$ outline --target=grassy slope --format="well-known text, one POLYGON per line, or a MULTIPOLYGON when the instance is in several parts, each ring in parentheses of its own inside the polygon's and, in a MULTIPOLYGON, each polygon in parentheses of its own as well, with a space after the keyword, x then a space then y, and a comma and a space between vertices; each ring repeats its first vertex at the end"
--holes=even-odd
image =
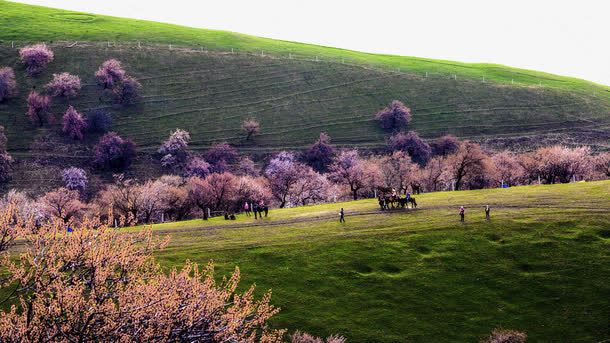
POLYGON ((459 192, 432 193, 419 196, 420 210, 395 212, 391 214, 372 213, 378 206, 371 200, 272 211, 268 219, 256 226, 250 226, 254 220, 242 217, 235 222, 216 219, 209 222, 193 221, 157 225, 153 228, 160 234, 171 233, 172 239, 169 247, 158 256, 165 267, 180 266, 187 258, 204 264, 213 258, 221 274, 229 272, 238 264, 244 277, 243 286, 256 283, 260 291, 271 288, 274 292, 274 303, 284 309, 274 322, 278 327, 299 328, 325 335, 336 332, 346 335, 351 342, 386 342, 403 341, 426 342, 474 342, 492 328, 500 326, 525 330, 533 342, 598 342, 609 338, 610 294, 610 232, 608 226, 610 219, 610 181, 459 192), (458 222, 457 208, 460 204, 467 207, 467 221, 463 226, 458 222), (339 207, 346 207, 347 225, 338 225, 336 215, 339 207), (492 222, 484 222, 482 206, 492 204, 492 222))
MULTIPOLYGON (((387 135, 378 128, 371 116, 393 99, 400 99, 414 109, 412 127, 425 137, 434 138, 446 133, 487 142, 496 147, 521 145, 527 148, 539 142, 589 144, 608 150, 610 137, 610 94, 607 87, 577 79, 495 65, 463 63, 397 56, 379 55, 255 37, 229 32, 189 28, 173 25, 72 12, 0 1, 0 66, 9 65, 18 71, 20 97, 0 105, 0 123, 7 128, 10 150, 20 161, 11 186, 39 188, 43 181, 48 185, 57 182, 56 171, 66 165, 85 165, 96 137, 89 137, 85 147, 57 137, 58 126, 42 129, 33 128, 25 118, 25 97, 33 85, 40 89, 56 72, 67 71, 80 75, 85 84, 81 96, 71 102, 81 111, 96 107, 106 107, 112 112, 117 132, 134 139, 142 151, 154 151, 171 130, 177 127, 188 129, 192 133, 194 149, 203 149, 216 142, 227 140, 245 152, 252 153, 301 148, 313 141, 320 131, 327 131, 336 143, 343 146, 382 147, 387 135), (112 106, 96 87, 93 73, 101 62, 111 56, 122 60, 129 71, 142 81, 144 88, 142 101, 138 106, 125 109, 112 106), (51 41, 57 58, 42 75, 35 79, 25 78, 17 57, 17 49, 27 42, 51 41), (264 132, 253 142, 244 142, 239 127, 242 120, 251 116, 259 118, 264 132), (108 47, 106 41, 121 41, 108 47), (136 41, 141 41, 144 47, 138 50, 136 41), (175 46, 191 47, 184 51, 175 46), (203 46, 209 53, 198 51, 203 46), (289 53, 296 58, 287 59, 289 53)), ((139 177, 159 173, 145 157, 143 162, 137 164, 134 173, 139 177)), ((65 101, 56 101, 54 113, 62 114, 68 105, 65 101)))

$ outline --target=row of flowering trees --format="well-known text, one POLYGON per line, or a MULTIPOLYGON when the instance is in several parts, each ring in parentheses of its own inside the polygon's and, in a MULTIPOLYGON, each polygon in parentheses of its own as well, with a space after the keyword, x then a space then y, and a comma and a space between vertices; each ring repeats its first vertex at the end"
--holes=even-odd
MULTIPOLYGON (((106 186, 90 198, 87 173, 80 168, 67 168, 61 174, 64 186, 32 200, 23 193, 12 191, 5 197, 4 203, 18 202, 23 212, 32 213, 40 220, 56 219, 68 223, 87 217, 98 216, 125 224, 148 223, 163 220, 180 220, 204 215, 209 211, 217 213, 233 213, 242 210, 245 203, 285 207, 373 196, 377 192, 386 192, 391 189, 404 193, 510 186, 537 183, 551 183, 610 178, 610 153, 592 155, 588 148, 546 147, 529 153, 517 154, 505 151, 490 153, 474 142, 457 140, 453 137, 445 137, 434 142, 432 157, 423 165, 415 162, 409 151, 397 150, 387 154, 363 156, 356 150, 340 150, 330 144, 330 138, 324 134, 303 153, 281 152, 269 158, 260 169, 249 157, 239 158, 236 150, 228 144, 220 144, 197 156, 188 150, 188 132, 177 129, 159 149, 161 164, 171 160, 178 164, 172 164, 171 174, 156 179, 141 182, 117 177, 115 182, 106 186)), ((124 163, 119 147, 130 150, 131 144, 110 133, 105 136, 108 143, 96 151, 102 162, 117 166, 124 163)))

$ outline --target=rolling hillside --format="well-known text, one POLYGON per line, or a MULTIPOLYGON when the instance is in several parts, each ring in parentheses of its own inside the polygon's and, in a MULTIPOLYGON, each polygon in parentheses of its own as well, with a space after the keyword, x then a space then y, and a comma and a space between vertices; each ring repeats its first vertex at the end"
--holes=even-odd
MULTIPOLYGON (((153 152, 172 129, 183 128, 191 132, 194 149, 202 150, 216 142, 227 141, 238 146, 240 151, 257 154, 284 149, 300 149, 313 141, 320 131, 327 131, 337 145, 375 148, 384 146, 387 134, 380 130, 373 120, 374 113, 394 99, 401 100, 413 109, 412 128, 426 138, 432 139, 447 133, 482 142, 491 147, 525 149, 548 143, 587 144, 606 151, 610 146, 610 88, 582 80, 489 64, 473 64, 408 57, 369 54, 345 50, 255 37, 229 32, 189 28, 173 25, 87 14, 0 1, 0 66, 12 66, 18 75, 20 96, 0 105, 0 124, 6 126, 10 152, 19 159, 18 169, 29 178, 36 179, 31 173, 44 165, 43 178, 50 174, 48 168, 69 164, 84 165, 90 156, 90 145, 97 137, 89 137, 84 146, 66 141, 57 135, 58 126, 42 129, 35 128, 25 119, 25 96, 34 85, 39 89, 50 80, 52 74, 64 71, 79 75, 85 84, 80 97, 70 102, 80 111, 101 107, 107 107, 115 121, 114 130, 135 140, 142 152, 153 152), (143 98, 137 106, 121 108, 99 99, 101 91, 95 84, 93 73, 106 58, 118 58, 143 85, 143 98), (36 78, 26 78, 18 59, 18 49, 28 43, 46 41, 55 52, 55 60, 43 74, 36 78), (252 143, 246 143, 239 128, 242 119, 256 117, 262 123, 262 134, 252 143)), ((53 110, 58 117, 66 110, 67 102, 55 102, 53 110)), ((145 155, 135 169, 153 172, 145 155)), ((26 183, 17 178, 15 184, 26 183)))
POLYGON ((182 266, 186 259, 204 264, 213 259, 220 275, 229 274, 237 264, 243 275, 243 288, 255 282, 259 293, 273 289, 273 302, 283 309, 273 322, 278 327, 306 330, 319 335, 338 333, 346 336, 349 342, 478 342, 493 326, 527 331, 529 342, 603 342, 610 338, 608 319, 610 315, 610 248, 610 204, 607 195, 610 191, 610 181, 529 186, 471 191, 429 193, 418 196, 419 209, 379 212, 377 203, 372 199, 350 202, 272 210, 269 217, 259 222, 241 215, 234 221, 225 221, 220 218, 153 225, 154 233, 171 236, 169 247, 157 255, 165 269, 182 266), (457 210, 458 205, 465 205, 467 212, 465 225, 459 222, 457 210), (340 206, 347 210, 347 224, 338 223, 337 210, 340 206), (492 208, 491 220, 485 222, 483 208, 488 203, 492 208))

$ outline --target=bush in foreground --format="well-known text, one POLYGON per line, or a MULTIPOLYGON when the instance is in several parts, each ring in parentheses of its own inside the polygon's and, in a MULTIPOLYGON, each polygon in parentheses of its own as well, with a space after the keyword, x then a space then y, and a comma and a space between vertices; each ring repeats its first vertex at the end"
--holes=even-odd
POLYGON ((527 335, 523 332, 512 330, 498 329, 494 329, 489 336, 481 341, 481 343, 523 343, 527 340, 527 335))
POLYGON ((267 322, 279 310, 270 303, 271 292, 267 292, 261 299, 254 299, 254 286, 242 293, 236 291, 241 274, 237 268, 229 279, 216 283, 212 264, 202 269, 187 261, 183 269, 164 274, 155 262, 152 253, 164 243, 153 240, 150 230, 127 236, 104 227, 96 229, 87 224, 66 236, 63 223, 43 225, 34 236, 29 236, 27 251, 21 254, 20 262, 8 259, 2 259, 2 265, 10 274, 9 283, 22 285, 18 294, 19 306, 13 305, 9 311, 0 313, 0 341, 7 342, 32 341, 85 341, 116 342, 120 341, 193 342, 280 342, 285 331, 270 329, 267 322), (43 263, 45 268, 31 268, 43 263))

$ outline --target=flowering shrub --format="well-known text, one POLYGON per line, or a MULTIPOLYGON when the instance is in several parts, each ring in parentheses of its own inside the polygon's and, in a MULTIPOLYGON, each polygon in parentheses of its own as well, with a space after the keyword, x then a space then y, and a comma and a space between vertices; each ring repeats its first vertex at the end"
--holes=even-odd
POLYGON ((53 74, 53 79, 45 87, 52 96, 69 98, 77 96, 81 89, 81 81, 79 77, 65 72, 58 74, 53 74))
POLYGON ((75 110, 71 105, 67 110, 62 119, 62 132, 67 135, 73 139, 79 140, 83 138, 83 133, 87 125, 80 113, 75 110))
POLYGON ((15 75, 13 69, 9 67, 0 68, 0 102, 1 102, 9 98, 14 97, 17 93, 17 84, 15 80, 15 75))
MULTIPOLYGON (((105 227, 95 228, 87 222, 74 228, 71 234, 65 236, 65 226, 62 221, 40 226, 34 235, 27 235, 26 251, 20 254, 20 259, 2 259, 1 266, 9 275, 8 283, 22 285, 15 300, 21 306, 12 305, 10 309, 0 312, 0 342, 45 341, 52 337, 54 341, 150 342, 154 341, 173 342, 281 342, 285 331, 269 329, 268 320, 280 310, 270 304, 271 293, 267 292, 259 299, 254 298, 254 286, 241 293, 236 292, 241 276, 237 267, 229 278, 219 282, 215 281, 213 265, 202 268, 188 261, 180 271, 174 269, 165 275, 153 258, 154 251, 164 246, 165 242, 154 241, 150 229, 129 235, 105 227), (42 264, 44 268, 31 268, 42 264)), ((9 228, 8 221, 13 216, 0 213, 0 227, 9 228)), ((8 232, 8 237, 14 237, 20 232, 34 229, 26 226, 8 232)))
POLYGON ((139 97, 139 93, 141 88, 141 84, 137 80, 136 78, 130 76, 126 76, 123 80, 113 88, 113 92, 115 96, 118 103, 124 105, 130 105, 135 103, 139 97))
POLYGON ((411 109, 407 107, 401 102, 395 99, 389 106, 383 109, 376 114, 375 117, 381 127, 386 130, 394 130, 403 128, 407 127, 407 126, 411 119, 411 109))
POLYGON ((425 141, 420 138, 416 132, 411 131, 407 133, 397 133, 389 138, 389 143, 390 149, 393 151, 403 151, 409 154, 413 161, 421 165, 425 165, 431 157, 432 151, 430 146, 425 141))
POLYGON ((260 124, 256 119, 250 118, 251 119, 246 119, 242 124, 242 128, 246 134, 246 140, 250 140, 251 137, 259 133, 260 131, 260 124))
POLYGON ((108 169, 118 171, 125 169, 130 166, 135 155, 135 145, 131 140, 125 139, 113 132, 110 132, 101 137, 99 141, 94 148, 94 163, 99 167, 103 169, 108 169))
POLYGON ((65 187, 70 190, 78 190, 82 191, 86 189, 88 183, 88 179, 86 173, 83 169, 75 167, 71 167, 63 170, 61 176, 62 174, 62 179, 65 187))
POLYGON ((330 144, 330 136, 323 132, 320 135, 318 140, 305 152, 304 157, 306 163, 313 168, 316 172, 324 172, 328 171, 328 168, 332 163, 335 152, 334 146, 330 144))
POLYGON ((177 167, 183 165, 188 158, 188 145, 190 141, 190 135, 186 130, 177 129, 171 133, 167 140, 163 142, 161 146, 158 150, 158 153, 162 155, 161 164, 165 167, 177 167))
POLYGON ((28 106, 28 110, 26 114, 30 120, 33 124, 37 124, 41 127, 46 123, 50 123, 54 121, 54 119, 51 113, 50 108, 51 101, 49 97, 38 93, 33 91, 28 95, 27 102, 28 106))
POLYGON ((122 82, 126 75, 125 71, 122 67, 120 61, 114 59, 110 59, 102 63, 102 64, 95 74, 98 84, 102 85, 106 89, 112 89, 116 85, 122 82))
POLYGON ((36 75, 40 73, 54 59, 54 53, 44 44, 37 44, 24 47, 19 52, 21 61, 26 67, 26 71, 31 75, 36 75))

